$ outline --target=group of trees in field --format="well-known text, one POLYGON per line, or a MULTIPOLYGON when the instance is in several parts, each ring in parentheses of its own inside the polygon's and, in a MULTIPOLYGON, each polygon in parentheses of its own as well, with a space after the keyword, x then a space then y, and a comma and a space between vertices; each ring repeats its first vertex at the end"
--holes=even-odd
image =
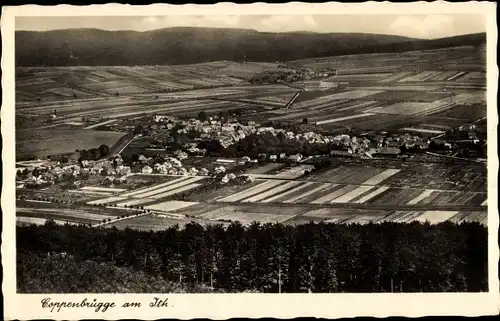
POLYGON ((247 156, 253 158, 257 158, 259 154, 278 154, 282 153, 289 154, 301 154, 305 156, 329 154, 330 150, 337 149, 337 146, 331 143, 311 143, 306 140, 298 140, 294 138, 289 138, 281 131, 275 135, 271 133, 266 132, 259 134, 251 134, 231 145, 225 148, 216 140, 202 143, 200 148, 207 149, 207 155, 221 157, 240 157, 247 156))
POLYGON ((85 160, 97 160, 102 158, 108 155, 110 150, 108 146, 104 144, 102 144, 98 148, 94 148, 87 150, 85 149, 76 151, 77 155, 79 155, 78 160, 80 163, 85 160))
POLYGON ((161 231, 120 230, 69 225, 62 226, 49 222, 42 226, 17 226, 17 284, 19 292, 144 292, 158 290, 196 292, 205 287, 225 292, 255 291, 266 292, 420 292, 487 291, 487 228, 477 223, 463 223, 459 225, 449 222, 433 225, 416 222, 408 224, 390 223, 360 225, 310 224, 295 226, 254 223, 246 227, 236 222, 225 227, 221 225, 202 226, 191 222, 182 229, 174 227, 161 231))
POLYGON ((227 119, 230 117, 239 117, 246 113, 247 111, 246 109, 242 108, 237 108, 235 109, 227 110, 223 110, 219 111, 217 114, 208 114, 204 111, 200 111, 197 116, 197 119, 203 122, 208 120, 210 116, 211 117, 216 116, 220 119, 225 120, 223 119, 227 119))

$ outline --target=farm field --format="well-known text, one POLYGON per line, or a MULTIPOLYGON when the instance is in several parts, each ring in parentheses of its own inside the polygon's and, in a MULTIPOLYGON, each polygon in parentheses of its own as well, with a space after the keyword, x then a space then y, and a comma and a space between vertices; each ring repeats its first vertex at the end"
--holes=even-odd
POLYGON ((284 164, 276 163, 269 163, 263 166, 260 166, 246 170, 246 174, 265 174, 277 169, 281 168, 285 165, 284 164))
POLYGON ((388 185, 374 175, 374 182, 367 181, 362 184, 344 183, 331 183, 304 181, 298 180, 258 179, 256 184, 249 186, 242 186, 237 192, 233 191, 224 195, 216 195, 211 201, 223 203, 258 203, 267 204, 272 203, 295 204, 353 204, 402 207, 415 206, 420 207, 445 206, 462 206, 479 207, 486 200, 487 196, 485 192, 463 191, 452 189, 446 189, 415 187, 395 187, 388 185))
POLYGON ((108 217, 114 218, 133 208, 147 209, 158 215, 128 218, 107 224, 123 228, 131 226, 141 229, 156 229, 177 224, 186 224, 192 217, 204 224, 219 222, 239 221, 246 225, 256 220, 262 223, 271 222, 281 222, 287 224, 299 224, 311 221, 320 222, 357 223, 376 222, 386 220, 398 221, 429 220, 432 224, 445 220, 457 221, 474 220, 486 224, 486 168, 481 165, 462 166, 438 163, 424 164, 373 161, 371 165, 341 164, 306 177, 287 175, 304 169, 307 164, 277 170, 275 165, 262 167, 261 172, 275 172, 245 185, 229 185, 210 191, 191 194, 183 201, 177 201, 171 197, 197 187, 210 178, 194 176, 166 177, 152 185, 138 188, 115 187, 109 188, 88 186, 81 188, 82 192, 99 193, 76 212, 71 206, 42 201, 38 203, 19 200, 17 216, 32 218, 36 220, 51 218, 57 220, 88 224, 95 224, 108 217))
MULTIPOLYGON (((151 230, 156 231, 163 230, 173 226, 177 225, 181 228, 187 224, 193 222, 205 225, 211 222, 204 220, 200 219, 184 218, 178 218, 166 216, 156 215, 150 214, 152 215, 148 215, 137 217, 132 217, 128 219, 118 221, 114 223, 106 224, 105 227, 115 227, 119 229, 123 229, 130 228, 147 231, 151 230)), ((226 225, 229 223, 221 222, 216 222, 219 224, 226 225)))
POLYGON ((87 202, 90 205, 101 205, 121 207, 142 207, 155 204, 169 199, 173 195, 193 189, 201 185, 205 177, 195 176, 180 176, 158 184, 127 191, 120 191, 112 195, 110 194, 98 199, 87 202))
MULTIPOLYGON (((303 81, 304 91, 277 84, 250 84, 249 80, 257 73, 280 70, 277 63, 235 62, 224 61, 175 66, 105 67, 59 67, 17 68, 16 73, 16 158, 73 153, 77 149, 89 149, 105 144, 112 147, 125 133, 97 130, 107 125, 120 124, 119 120, 149 114, 196 117, 201 110, 211 114, 238 109, 256 111, 247 117, 252 120, 300 123, 304 118, 324 131, 341 132, 347 128, 365 130, 398 130, 425 137, 438 135, 454 127, 479 120, 486 116, 485 48, 465 47, 398 53, 355 55, 298 60, 293 63, 308 68, 335 68, 338 74, 326 81, 337 82, 338 88, 324 89, 318 79, 303 81), (40 118, 51 117, 55 110, 58 116, 49 123, 41 124, 40 118), (83 125, 82 117, 99 117, 97 121, 83 125), (282 108, 298 93, 287 109, 282 108)), ((152 214, 120 220, 104 226, 129 227, 158 230, 175 224, 184 225, 192 219, 203 224, 233 221, 237 220, 247 225, 253 221, 298 224, 310 222, 366 223, 370 222, 427 220, 431 222, 475 220, 484 224, 486 220, 486 168, 481 165, 424 164, 420 163, 396 164, 343 164, 304 176, 313 166, 304 164, 291 167, 276 163, 255 167, 247 170, 256 180, 245 185, 226 185, 214 190, 198 192, 211 178, 194 176, 172 177, 160 175, 132 175, 126 184, 111 188, 97 187, 96 182, 88 182, 88 186, 68 190, 64 198, 83 204, 73 208, 59 203, 19 203, 18 222, 42 224, 48 217, 60 222, 93 224, 137 208, 149 210, 152 214)), ((197 165, 198 158, 189 158, 184 165, 210 167, 218 166, 215 161, 208 166, 205 158, 197 165)), ((61 190, 49 188, 43 191, 29 191, 29 196, 57 195, 61 190)))
POLYGON ((256 118, 260 115, 269 120, 291 122, 300 122, 305 118, 325 128, 387 129, 387 127, 413 128, 414 120, 419 117, 438 117, 436 121, 446 118, 452 123, 470 122, 481 118, 486 113, 485 100, 485 51, 465 46, 434 51, 382 54, 355 55, 302 60, 294 62, 307 67, 325 67, 337 69, 337 75, 329 80, 349 83, 333 89, 319 90, 319 82, 308 82, 309 91, 301 91, 288 110, 281 109, 298 91, 280 84, 252 85, 246 81, 258 72, 277 70, 277 65, 272 63, 244 63, 222 62, 175 66, 21 68, 17 70, 16 85, 19 90, 15 108, 18 113, 48 115, 57 110, 58 118, 53 125, 78 122, 83 116, 100 116, 112 119, 131 117, 152 112, 167 115, 195 116, 202 110, 208 113, 245 108, 257 110, 256 118))
POLYGON ((71 153, 78 149, 85 149, 96 148, 103 144, 111 146, 122 137, 125 133, 104 131, 92 131, 75 129, 71 130, 55 129, 48 129, 27 130, 27 129, 16 131, 16 158, 21 158, 27 156, 35 155, 39 157, 58 154, 71 153))
POLYGON ((307 206, 298 204, 293 206, 286 206, 270 204, 254 204, 250 205, 242 204, 234 204, 228 205, 224 204, 198 204, 175 211, 177 214, 194 216, 194 217, 217 221, 229 219, 235 221, 239 221, 243 224, 249 224, 255 221, 266 223, 278 222, 292 225, 308 223, 312 221, 317 223, 322 222, 329 222, 343 224, 349 224, 353 223, 364 224, 371 222, 375 223, 379 222, 388 221, 410 222, 415 220, 422 221, 428 221, 433 224, 448 220, 455 222, 472 221, 476 221, 486 225, 487 211, 475 211, 471 212, 463 211, 406 211, 358 209, 348 208, 326 208, 318 207, 313 209, 307 206))

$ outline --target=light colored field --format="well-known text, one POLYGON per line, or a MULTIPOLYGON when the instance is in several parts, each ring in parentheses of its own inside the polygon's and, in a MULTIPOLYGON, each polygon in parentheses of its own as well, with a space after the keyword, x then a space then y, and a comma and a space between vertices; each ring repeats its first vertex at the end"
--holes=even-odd
POLYGON ((110 196, 114 193, 108 192, 91 191, 83 190, 69 190, 70 193, 76 193, 89 195, 102 196, 110 196))
POLYGON ((396 169, 388 169, 383 172, 378 174, 367 180, 362 183, 361 185, 375 185, 379 184, 397 173, 401 171, 402 170, 396 169))
POLYGON ((81 122, 66 122, 63 124, 67 125, 76 126, 80 126, 84 124, 81 122))
POLYGON ((364 203, 368 201, 378 195, 382 193, 383 193, 389 189, 390 188, 386 186, 382 186, 377 189, 355 201, 354 203, 364 203))
POLYGON ((457 214, 459 212, 453 211, 427 211, 413 220, 423 222, 427 221, 431 223, 432 224, 436 224, 448 220, 457 214))
POLYGON ((261 201, 261 203, 267 203, 272 202, 278 199, 286 196, 290 194, 298 191, 305 188, 310 187, 308 186, 315 184, 311 182, 306 182, 306 183, 291 189, 282 193, 279 193, 271 197, 261 201))
POLYGON ((198 202, 194 202, 174 201, 169 201, 165 202, 149 205, 144 208, 148 209, 162 211, 173 211, 192 206, 198 204, 198 202))
POLYGON ((449 81, 453 80, 466 73, 464 72, 459 72, 455 74, 447 79, 449 81))
POLYGON ((29 213, 46 215, 55 216, 55 217, 59 216, 63 216, 65 218, 62 220, 71 220, 72 217, 77 220, 80 219, 95 221, 98 222, 109 218, 111 216, 92 213, 70 209, 56 208, 30 209, 32 208, 18 208, 17 210, 23 213, 29 213))
POLYGON ((315 209, 307 212, 303 214, 303 216, 312 217, 323 218, 327 218, 331 216, 335 212, 330 208, 318 208, 320 209, 315 209))
POLYGON ((167 191, 159 194, 155 194, 151 196, 148 197, 152 199, 157 199, 166 197, 170 196, 186 191, 199 187, 202 184, 193 183, 191 184, 182 186, 177 188, 173 190, 167 191))
POLYGON ((424 71, 415 75, 404 78, 405 79, 400 80, 400 82, 419 81, 423 81, 430 77, 431 77, 438 73, 434 71, 424 71))
POLYGON ((113 119, 109 120, 99 123, 85 127, 85 129, 92 129, 97 127, 106 125, 116 122, 116 119, 113 119))
POLYGON ((285 169, 276 174, 276 176, 292 176, 299 177, 303 175, 305 171, 311 170, 315 167, 312 165, 302 164, 304 165, 300 165, 288 168, 285 169))
POLYGON ((88 186, 84 186, 86 187, 82 187, 81 190, 88 191, 107 192, 112 193, 123 192, 127 190, 127 189, 114 188, 102 187, 88 186))
POLYGON ((454 71, 449 71, 447 72, 442 72, 438 74, 431 78, 431 80, 436 81, 443 81, 447 79, 456 74, 456 72, 454 71))
POLYGON ((262 193, 256 195, 247 199, 242 200, 242 202, 258 202, 265 199, 266 198, 272 196, 277 193, 279 193, 286 190, 290 188, 296 187, 298 185, 302 182, 292 181, 284 184, 275 188, 262 193))
MULTIPOLYGON (((160 188, 155 188, 151 190, 137 194, 134 195, 134 198, 158 198, 159 195, 173 195, 168 193, 170 192, 168 191, 176 191, 177 189, 192 185, 192 183, 194 183, 203 179, 205 178, 203 177, 188 177, 188 178, 177 183, 168 185, 164 187, 160 188)), ((196 184, 197 186, 200 184, 196 184)))
POLYGON ((318 125, 326 124, 344 121, 344 120, 348 120, 353 119, 366 117, 374 115, 373 113, 362 113, 364 114, 359 114, 355 115, 347 116, 336 118, 318 121, 315 123, 318 125))
POLYGON ((52 202, 48 201, 34 200, 25 200, 26 202, 35 203, 40 203, 49 204, 52 202))
POLYGON ((254 178, 256 179, 267 180, 274 180, 278 179, 285 180, 289 180, 297 178, 296 175, 281 175, 275 174, 277 175, 271 174, 248 174, 250 175, 254 178))
POLYGON ((412 73, 410 72, 399 72, 391 75, 391 76, 384 79, 379 82, 381 82, 385 83, 392 82, 396 80, 400 79, 412 73))
POLYGON ((440 134, 445 132, 445 131, 429 129, 421 128, 414 128, 404 127, 406 128, 402 128, 402 130, 414 132, 428 133, 433 134, 440 134))
POLYGON ((242 212, 238 211, 234 211, 229 213, 217 216, 216 219, 222 219, 234 221, 239 221, 241 224, 246 225, 250 224, 253 222, 259 222, 263 224, 267 223, 282 222, 287 220, 292 217, 292 216, 263 213, 242 212))
MULTIPOLYGON (((23 224, 30 224, 43 225, 48 220, 44 218, 35 217, 17 216, 16 218, 16 222, 23 224)), ((53 221, 57 224, 63 225, 69 223, 69 222, 61 220, 55 220, 53 221)))
POLYGON ((126 199, 126 197, 122 197, 114 196, 116 197, 111 197, 103 199, 96 200, 87 202, 87 204, 92 205, 97 205, 110 203, 114 203, 122 201, 126 199))
MULTIPOLYGON (((348 185, 341 187, 334 190, 330 193, 321 197, 310 202, 312 204, 320 204, 329 202, 334 199, 338 197, 355 189, 358 186, 352 185, 348 185)), ((339 185, 333 184, 332 183, 331 188, 336 187, 339 185)))
POLYGON ((283 181, 276 180, 272 180, 270 181, 266 181, 258 184, 250 188, 240 192, 218 200, 216 201, 223 202, 235 202, 239 201, 256 194, 264 191, 278 185, 283 183, 283 181))
POLYGON ((145 193, 151 192, 151 191, 163 188, 163 187, 179 183, 186 180, 190 177, 185 177, 183 176, 167 182, 148 187, 144 188, 142 188, 126 193, 122 194, 119 196, 128 197, 134 197, 140 194, 145 193))
POLYGON ((400 223, 406 222, 410 222, 414 220, 418 217, 423 214, 423 212, 417 211, 397 211, 392 214, 380 220, 380 222, 402 222, 400 223))
POLYGON ((301 194, 291 198, 283 201, 283 203, 293 203, 301 199, 323 190, 330 187, 331 186, 336 186, 335 184, 325 183, 313 189, 307 191, 301 194))
POLYGON ((488 204, 487 200, 488 202, 487 198, 481 205, 482 206, 487 206, 487 202, 488 204))
POLYGON ((368 109, 367 112, 374 113, 396 114, 407 115, 413 115, 418 113, 423 112, 433 107, 431 103, 423 102, 400 102, 384 107, 377 107, 372 109, 368 109))
POLYGON ((330 203, 345 203, 349 202, 354 199, 375 188, 374 186, 360 186, 355 189, 337 198, 330 201, 330 203))
POLYGON ((434 191, 432 190, 425 190, 419 195, 413 199, 408 202, 407 205, 413 205, 417 204, 423 200, 431 195, 434 191))

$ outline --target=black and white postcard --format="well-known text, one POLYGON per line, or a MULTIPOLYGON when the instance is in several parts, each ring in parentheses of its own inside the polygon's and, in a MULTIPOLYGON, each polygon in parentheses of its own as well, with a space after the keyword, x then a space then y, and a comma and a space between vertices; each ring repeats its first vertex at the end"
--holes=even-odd
POLYGON ((465 315, 470 316, 497 314, 499 309, 497 177, 497 30, 494 3, 367 3, 349 4, 232 4, 172 6, 168 5, 22 6, 2 9, 2 135, 3 289, 6 319, 121 319, 267 317, 285 318, 317 317, 465 315))

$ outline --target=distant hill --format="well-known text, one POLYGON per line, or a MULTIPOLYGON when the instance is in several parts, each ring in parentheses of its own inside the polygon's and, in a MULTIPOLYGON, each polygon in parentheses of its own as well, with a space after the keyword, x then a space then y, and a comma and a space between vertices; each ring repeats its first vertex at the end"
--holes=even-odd
POLYGON ((434 49, 462 45, 485 44, 487 34, 476 34, 432 40, 422 40, 398 36, 351 33, 310 33, 306 32, 268 33, 245 29, 201 28, 177 27, 144 32, 128 31, 108 31, 96 29, 70 29, 39 32, 29 31, 16 31, 16 66, 67 66, 90 65, 143 65, 166 64, 187 64, 219 60, 242 61, 286 61, 298 59, 352 54, 434 49))

